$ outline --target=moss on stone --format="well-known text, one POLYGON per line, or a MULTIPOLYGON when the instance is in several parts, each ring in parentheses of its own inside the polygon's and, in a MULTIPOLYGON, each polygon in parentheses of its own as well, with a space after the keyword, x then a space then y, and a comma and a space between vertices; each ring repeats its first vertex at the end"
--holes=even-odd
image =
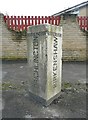
POLYGON ((0 90, 2 87, 2 90, 14 90, 14 89, 18 91, 24 90, 24 86, 22 86, 22 85, 9 82, 5 82, 1 84, 3 85, 1 87, 0 85, 0 90))
POLYGON ((63 88, 66 88, 64 89, 72 87, 72 84, 70 83, 63 83, 63 88))
POLYGON ((0 58, 0 59, 5 60, 27 60, 27 58, 25 57, 19 57, 11 56, 9 57, 4 57, 0 58))

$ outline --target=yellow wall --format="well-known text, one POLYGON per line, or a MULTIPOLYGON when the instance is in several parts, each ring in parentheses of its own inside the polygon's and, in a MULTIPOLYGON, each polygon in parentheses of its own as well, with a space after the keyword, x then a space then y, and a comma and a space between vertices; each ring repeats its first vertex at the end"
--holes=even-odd
POLYGON ((79 12, 79 16, 88 16, 88 5, 85 7, 80 8, 79 12))

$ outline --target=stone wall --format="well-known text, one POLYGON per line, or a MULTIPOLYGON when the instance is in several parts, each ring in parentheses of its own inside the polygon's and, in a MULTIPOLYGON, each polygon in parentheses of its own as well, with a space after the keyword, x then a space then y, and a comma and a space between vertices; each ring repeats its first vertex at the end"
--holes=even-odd
POLYGON ((63 51, 63 60, 67 61, 69 60, 74 61, 74 60, 78 61, 82 61, 86 60, 86 38, 87 40, 86 32, 84 32, 81 30, 80 29, 80 28, 77 22, 76 17, 75 15, 64 15, 66 16, 62 16, 61 23, 60 25, 63 27, 63 47, 62 45, 63 51))
POLYGON ((8 29, 5 23, 3 18, 3 14, 0 14, 0 31, 1 29, 0 34, 1 32, 0 37, 2 41, 2 57, 0 54, 0 58, 9 59, 15 59, 22 58, 26 58, 27 54, 26 56, 27 52, 27 45, 25 44, 27 44, 26 40, 26 36, 25 32, 16 32, 8 29))
MULTIPOLYGON (((63 43, 62 47, 63 51, 62 57, 63 55, 63 60, 66 61, 74 61, 74 60, 78 61, 82 61, 86 60, 86 42, 87 36, 86 38, 86 33, 80 30, 79 26, 76 20, 76 16, 69 16, 67 15, 62 17, 60 25, 63 26, 63 43)), ((0 14, 0 41, 3 41, 1 42, 0 43, 0 49, 2 46, 2 57, 1 55, 1 51, 0 54, 0 58, 6 59, 10 59, 27 58, 27 46, 26 33, 25 31, 21 32, 16 32, 8 29, 5 23, 3 18, 3 14, 0 14)))

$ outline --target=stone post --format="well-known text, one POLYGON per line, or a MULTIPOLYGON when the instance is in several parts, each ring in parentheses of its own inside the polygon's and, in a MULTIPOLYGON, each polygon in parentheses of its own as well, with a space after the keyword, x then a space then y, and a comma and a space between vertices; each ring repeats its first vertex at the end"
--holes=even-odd
POLYGON ((28 30, 27 36, 28 46, 28 54, 29 72, 29 89, 30 93, 34 99, 35 98, 38 101, 42 103, 42 104, 46 106, 48 105, 56 98, 60 95, 61 87, 61 83, 62 65, 62 28, 58 26, 48 24, 44 24, 42 25, 30 26, 28 30))

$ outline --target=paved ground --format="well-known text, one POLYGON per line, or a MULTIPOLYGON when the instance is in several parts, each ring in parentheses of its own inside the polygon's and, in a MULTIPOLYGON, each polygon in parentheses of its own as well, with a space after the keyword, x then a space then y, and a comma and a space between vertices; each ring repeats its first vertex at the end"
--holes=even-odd
POLYGON ((28 83, 30 71, 28 71, 28 66, 27 61, 11 61, 7 62, 3 62, 2 69, 2 78, 3 76, 2 83, 3 83, 2 86, 3 89, 2 94, 2 100, 3 98, 2 105, 2 117, 5 118, 86 118, 86 91, 88 91, 86 84, 85 86, 86 80, 86 63, 84 62, 64 62, 63 64, 62 85, 62 89, 60 97, 59 97, 55 100, 47 107, 45 107, 33 100, 30 96, 28 92, 28 83))

